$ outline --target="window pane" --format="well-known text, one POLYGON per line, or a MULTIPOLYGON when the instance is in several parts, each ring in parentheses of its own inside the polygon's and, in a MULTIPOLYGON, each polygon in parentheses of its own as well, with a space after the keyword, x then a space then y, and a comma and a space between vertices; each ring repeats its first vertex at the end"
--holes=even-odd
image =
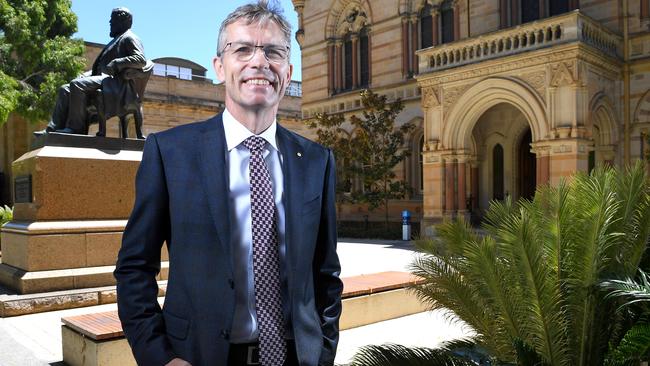
POLYGON ((182 79, 187 80, 191 80, 192 78, 192 70, 189 68, 180 67, 180 69, 179 78, 182 79))
POLYGON ((504 164, 503 149, 501 145, 497 144, 493 150, 493 199, 498 200, 504 200, 504 164))
MULTIPOLYGON (((540 8, 539 7, 539 0, 521 0, 521 5, 522 23, 525 23, 539 19, 540 8)), ((562 0, 565 1, 567 0, 562 0)))
POLYGON ((441 13, 442 29, 442 43, 448 43, 454 41, 454 23, 453 25, 454 20, 453 9, 443 9, 441 13))
POLYGON ((180 68, 179 66, 167 65, 167 72, 166 70, 167 76, 178 77, 179 77, 180 72, 180 68))
POLYGON ((157 63, 154 64, 154 69, 153 74, 155 75, 162 76, 166 76, 166 65, 157 63))
POLYGON ((420 30, 421 48, 427 48, 433 45, 432 23, 433 25, 431 14, 421 17, 420 22, 420 30))
POLYGON ((351 89, 352 87, 352 40, 346 40, 344 46, 344 51, 345 61, 344 59, 345 67, 345 75, 344 89, 351 89))
POLYGON ((360 40, 360 72, 361 70, 360 76, 361 80, 360 81, 362 87, 367 87, 369 84, 370 75, 369 74, 369 39, 367 34, 362 33, 360 40))
POLYGON ((550 12, 550 16, 552 16, 562 14, 569 11, 569 5, 567 0, 550 0, 549 8, 550 12))

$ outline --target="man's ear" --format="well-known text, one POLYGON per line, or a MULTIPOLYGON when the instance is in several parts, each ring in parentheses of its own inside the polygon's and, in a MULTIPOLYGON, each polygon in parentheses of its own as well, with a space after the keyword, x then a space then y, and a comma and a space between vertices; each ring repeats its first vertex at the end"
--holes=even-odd
POLYGON ((213 59, 213 67, 215 71, 215 73, 220 82, 225 82, 225 73, 224 69, 223 64, 220 57, 216 55, 213 59))
POLYGON ((291 78, 293 71, 293 64, 290 63, 289 65, 288 76, 287 85, 291 82, 291 78))

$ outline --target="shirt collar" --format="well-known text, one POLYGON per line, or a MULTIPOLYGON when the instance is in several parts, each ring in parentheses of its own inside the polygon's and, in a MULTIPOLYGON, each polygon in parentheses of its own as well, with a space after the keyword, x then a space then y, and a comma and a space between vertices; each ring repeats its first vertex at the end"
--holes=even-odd
MULTIPOLYGON (((228 150, 230 151, 238 146, 249 137, 255 135, 241 123, 226 109, 225 109, 222 116, 226 141, 228 150)), ((276 138, 277 124, 276 118, 271 125, 264 131, 257 136, 264 138, 271 147, 278 151, 276 138)))

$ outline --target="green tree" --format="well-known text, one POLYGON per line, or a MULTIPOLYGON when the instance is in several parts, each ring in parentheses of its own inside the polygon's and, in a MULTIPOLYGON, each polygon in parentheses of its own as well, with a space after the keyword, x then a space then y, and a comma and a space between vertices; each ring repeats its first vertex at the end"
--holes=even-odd
POLYGON ((416 126, 411 123, 406 123, 399 127, 396 127, 395 119, 404 107, 400 98, 388 103, 386 96, 376 94, 370 90, 363 90, 361 94, 361 103, 363 107, 362 118, 354 115, 350 118, 354 133, 352 137, 353 157, 354 164, 350 167, 363 181, 363 191, 356 193, 357 200, 368 204, 370 211, 383 205, 386 227, 389 221, 388 210, 389 199, 403 199, 411 190, 410 186, 403 180, 397 179, 394 168, 408 156, 410 151, 404 148, 406 138, 416 126))
POLYGON ((344 203, 353 203, 353 197, 348 194, 351 190, 353 174, 349 166, 353 160, 350 136, 342 126, 346 122, 342 114, 336 114, 318 113, 310 120, 306 122, 307 126, 315 130, 317 135, 317 141, 321 144, 333 150, 335 156, 337 167, 336 201, 340 211, 340 205, 344 203))
MULTIPOLYGON (((609 168, 597 168, 591 175, 579 174, 555 187, 540 187, 532 201, 522 200, 515 204, 509 200, 491 203, 481 233, 462 220, 447 222, 438 227, 437 238, 419 241, 418 245, 423 254, 413 263, 412 272, 426 280, 415 288, 417 295, 433 309, 448 309, 473 328, 477 335, 473 340, 499 363, 526 365, 569 365, 582 366, 603 365, 610 350, 616 350, 635 323, 624 313, 616 310, 619 304, 600 289, 607 280, 631 278, 636 274, 646 251, 650 230, 650 189, 641 162, 624 172, 609 168)), ((634 330, 635 335, 644 330, 634 330)))
POLYGON ((83 52, 84 46, 81 40, 69 39, 77 30, 77 16, 71 11, 71 0, 0 0, 0 125, 6 122, 9 113, 16 112, 30 121, 40 121, 48 119, 54 104, 58 87, 76 77, 84 66, 83 52))

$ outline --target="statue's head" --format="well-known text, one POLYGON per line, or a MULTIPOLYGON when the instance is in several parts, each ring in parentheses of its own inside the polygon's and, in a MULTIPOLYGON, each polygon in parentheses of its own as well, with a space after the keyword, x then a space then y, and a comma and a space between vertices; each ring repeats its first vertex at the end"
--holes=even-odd
POLYGON ((119 36, 131 28, 132 24, 132 14, 127 8, 123 7, 119 7, 112 10, 110 22, 110 36, 113 37, 119 36))

